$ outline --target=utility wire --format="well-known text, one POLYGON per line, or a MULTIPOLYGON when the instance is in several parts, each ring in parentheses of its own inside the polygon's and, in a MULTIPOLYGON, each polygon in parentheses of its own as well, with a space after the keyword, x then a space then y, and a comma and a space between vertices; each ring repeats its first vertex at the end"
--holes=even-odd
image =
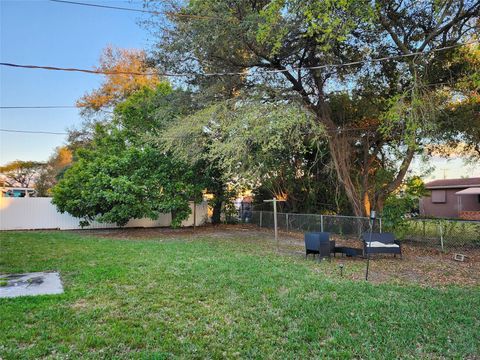
MULTIPOLYGON (((53 109, 74 108, 80 108, 86 106, 84 105, 77 106, 75 105, 47 105, 45 106, 0 106, 0 110, 5 109, 53 109)), ((435 83, 432 83, 424 85, 420 85, 420 87, 429 87, 442 85, 453 86, 455 85, 451 82, 439 82, 435 83)), ((113 113, 112 111, 106 110, 101 110, 107 113, 113 113)), ((362 129, 357 127, 353 129, 362 129)))
MULTIPOLYGON (((53 109, 74 108, 80 108, 85 106, 83 105, 79 106, 75 105, 47 105, 45 106, 0 106, 0 110, 5 109, 53 109)), ((442 82, 432 83, 424 85, 420 85, 420 87, 429 87, 443 85, 449 86, 453 86, 455 85, 451 82, 442 82)), ((113 111, 105 110, 104 109, 101 111, 108 113, 113 113, 113 111)), ((368 129, 366 128, 354 127, 356 128, 351 128, 356 130, 363 129, 368 129)), ((352 129, 343 128, 347 130, 351 130, 352 129)))
POLYGON ((47 106, 0 106, 0 109, 52 109, 71 108, 77 108, 77 106, 71 105, 51 105, 47 106))
POLYGON ((18 133, 35 134, 39 134, 58 135, 68 135, 68 133, 64 132, 59 132, 41 131, 32 131, 26 130, 8 129, 0 129, 0 132, 18 133))
MULTIPOLYGON (((375 130, 379 128, 379 125, 366 125, 368 126, 348 127, 342 127, 340 126, 334 129, 325 129, 325 133, 340 133, 352 131, 375 130)), ((40 134, 63 135, 67 135, 70 133, 64 132, 38 131, 29 130, 7 129, 0 129, 0 132, 20 133, 33 134, 40 134)), ((186 137, 181 135, 175 136, 160 136, 161 138, 168 139, 166 138, 173 139, 182 139, 186 137)), ((313 132, 308 132, 311 133, 313 132)))
POLYGON ((144 13, 148 13, 156 15, 165 15, 169 16, 182 18, 201 19, 221 19, 223 18, 199 15, 185 14, 168 11, 160 11, 141 9, 129 8, 116 6, 104 5, 89 3, 79 2, 75 1, 57 0, 49 0, 52 2, 67 4, 74 5, 86 6, 90 7, 112 9, 117 10, 137 12, 144 13))
POLYGON ((118 71, 112 71, 94 70, 75 68, 68 68, 49 66, 29 65, 25 65, 10 63, 5 63, 1 62, 0 65, 3 66, 19 68, 38 69, 58 71, 75 72, 80 72, 92 74, 113 75, 126 75, 149 76, 154 76, 159 75, 168 76, 164 74, 148 73, 140 72, 118 71))
MULTIPOLYGON (((162 73, 142 72, 94 70, 75 68, 68 68, 51 66, 31 65, 27 65, 12 63, 7 63, 1 62, 0 65, 9 67, 33 69, 39 69, 57 71, 76 72, 80 72, 92 74, 111 75, 124 75, 147 76, 183 77, 194 76, 230 76, 245 75, 244 72, 203 73, 170 73, 166 72, 162 73)), ((461 43, 425 51, 414 52, 407 54, 403 54, 363 60, 344 63, 328 64, 309 67, 294 67, 282 69, 263 70, 267 73, 279 73, 288 72, 294 70, 315 70, 329 68, 337 68, 363 64, 368 63, 372 63, 396 59, 405 58, 428 54, 458 47, 471 44, 477 43, 480 41, 470 41, 472 42, 461 43)))

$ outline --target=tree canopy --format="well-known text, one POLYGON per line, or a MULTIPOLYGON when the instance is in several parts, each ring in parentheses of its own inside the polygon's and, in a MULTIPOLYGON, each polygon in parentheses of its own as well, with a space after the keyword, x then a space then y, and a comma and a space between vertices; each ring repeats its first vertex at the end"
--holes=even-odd
MULTIPOLYGON (((201 188, 214 193, 214 218, 217 222, 222 205, 229 200, 231 187, 247 186, 262 196, 287 198, 288 211, 317 212, 321 210, 367 215, 372 208, 380 212, 387 202, 386 214, 396 214, 396 194, 401 185, 409 182, 409 168, 414 156, 466 150, 474 156, 480 154, 480 81, 480 49, 478 42, 480 1, 366 1, 236 0, 228 2, 189 0, 182 6, 172 5, 167 25, 160 12, 146 24, 158 38, 151 54, 136 50, 106 49, 98 69, 110 73, 101 87, 79 100, 84 115, 97 114, 100 118, 71 133, 70 144, 75 160, 52 192, 60 209, 86 219, 113 222, 123 225, 131 218, 156 216, 159 211, 173 211, 176 225, 188 214, 188 201, 199 196, 201 188), (164 72, 181 74, 172 85, 157 75, 164 72), (150 75, 128 75, 117 73, 130 72, 150 75), (99 111, 106 108, 114 110, 108 114, 99 111)), ((146 2, 145 6, 155 9, 156 2, 146 2)))
MULTIPOLYGON (((371 208, 382 209, 385 199, 403 182, 414 155, 422 152, 426 144, 453 138, 445 135, 449 131, 467 142, 476 141, 468 132, 470 120, 441 127, 444 114, 465 112, 478 121, 478 67, 478 43, 474 44, 479 18, 480 2, 472 0, 459 2, 443 1, 316 1, 284 0, 260 1, 242 0, 227 2, 193 0, 175 11, 196 16, 196 20, 172 16, 170 27, 156 28, 159 36, 154 57, 160 69, 191 75, 184 80, 205 94, 219 94, 210 98, 212 102, 235 97, 240 90, 255 95, 260 87, 279 102, 299 102, 327 134, 329 156, 355 215, 366 215, 371 208), (453 99, 461 99, 462 106, 451 106, 453 99), (204 76, 212 73, 228 73, 228 76, 204 76), (463 104, 471 105, 469 111, 463 104)), ((156 26, 154 18, 148 26, 156 26)))
POLYGON ((109 46, 104 49, 100 58, 99 65, 94 69, 106 73, 104 81, 99 88, 83 95, 77 102, 77 106, 82 110, 84 114, 90 111, 98 111, 104 108, 112 107, 125 99, 139 89, 147 88, 154 89, 161 81, 155 68, 148 64, 146 54, 144 50, 117 48, 109 46))
POLYGON ((236 98, 230 101, 218 102, 189 116, 180 118, 156 139, 176 156, 188 162, 199 162, 215 164, 224 182, 242 188, 264 190, 269 198, 273 196, 286 198, 287 208, 291 211, 313 212, 323 207, 335 211, 340 211, 337 201, 341 201, 334 191, 327 191, 326 186, 335 187, 330 169, 325 165, 328 157, 324 133, 318 126, 311 114, 298 105, 285 103, 262 103, 246 99, 242 101, 236 98))
POLYGON ((190 213, 189 201, 198 199, 203 188, 203 184, 192 167, 171 156, 160 148, 149 145, 143 141, 142 135, 150 131, 157 131, 173 121, 179 108, 175 106, 175 101, 168 101, 175 92, 166 84, 159 84, 156 89, 144 88, 132 94, 123 102, 116 106, 113 120, 106 124, 97 124, 93 140, 88 147, 77 150, 75 163, 65 171, 62 178, 53 189, 53 201, 60 211, 69 213, 76 217, 81 218, 84 225, 94 220, 101 222, 111 222, 123 226, 131 219, 146 217, 156 219, 160 213, 172 212, 172 226, 178 226, 190 213))
POLYGON ((41 162, 31 161, 26 161, 17 160, 10 162, 5 165, 0 167, 0 173, 3 177, 3 181, 5 186, 15 187, 16 186, 28 188, 35 182, 35 180, 39 175, 40 171, 44 168, 45 164, 41 162))
POLYGON ((49 159, 41 169, 37 178, 35 181, 35 188, 39 197, 47 197, 51 195, 51 190, 61 177, 66 169, 70 166, 73 160, 73 155, 71 150, 66 146, 57 147, 49 159))
POLYGON ((141 149, 127 146, 122 134, 114 132, 102 139, 100 135, 93 149, 79 151, 79 158, 65 173, 62 179, 53 189, 53 201, 61 212, 67 212, 76 217, 83 219, 81 224, 85 225, 94 220, 101 222, 115 223, 121 226, 125 225, 129 220, 147 217, 157 220, 159 213, 172 213, 172 226, 178 226, 190 213, 189 202, 195 194, 194 179, 193 172, 181 164, 150 147, 145 147, 141 149))

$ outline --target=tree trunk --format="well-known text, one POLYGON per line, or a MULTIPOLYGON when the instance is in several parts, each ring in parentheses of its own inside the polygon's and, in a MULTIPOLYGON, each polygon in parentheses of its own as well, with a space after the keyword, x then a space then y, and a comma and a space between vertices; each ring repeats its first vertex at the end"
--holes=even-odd
POLYGON ((217 224, 221 223, 221 218, 222 202, 222 198, 219 196, 215 195, 215 197, 213 207, 212 216, 211 220, 212 224, 217 224))
POLYGON ((372 206, 370 199, 370 197, 367 190, 365 188, 364 192, 363 201, 363 207, 364 213, 365 215, 369 215, 371 210, 376 209, 375 204, 374 202, 373 207, 372 206))
POLYGON ((415 154, 416 145, 410 145, 406 152, 405 156, 401 164, 398 172, 394 179, 383 189, 379 193, 376 199, 377 210, 381 212, 383 208, 385 202, 388 196, 396 190, 402 183, 406 175, 415 154))
POLYGON ((366 214, 362 196, 358 191, 351 177, 351 166, 350 159, 351 155, 350 146, 346 137, 341 134, 337 134, 336 131, 331 134, 329 141, 329 146, 331 154, 335 167, 339 182, 343 185, 346 195, 350 202, 355 216, 365 216, 366 214))
POLYGON ((385 199, 383 197, 379 197, 376 202, 376 208, 379 213, 382 213, 384 205, 385 199))

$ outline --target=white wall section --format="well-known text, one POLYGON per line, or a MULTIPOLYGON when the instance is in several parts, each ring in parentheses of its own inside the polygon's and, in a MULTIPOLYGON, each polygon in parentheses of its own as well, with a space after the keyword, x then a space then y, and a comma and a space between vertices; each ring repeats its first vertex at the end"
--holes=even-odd
MULTIPOLYGON (((0 230, 24 230, 47 229, 58 229, 62 230, 75 229, 82 229, 79 225, 80 219, 74 217, 67 213, 62 214, 58 212, 56 206, 51 203, 51 198, 14 198, 0 197, 0 230)), ((133 219, 129 221, 125 227, 168 227, 171 223, 171 214, 160 214, 157 220, 145 219, 133 219)), ((196 225, 203 225, 207 219, 208 207, 206 202, 196 205, 196 225)), ((117 224, 109 224, 94 222, 89 226, 84 229, 117 228, 117 224)), ((182 222, 182 226, 193 226, 193 203, 189 203, 192 211, 188 219, 182 222)))

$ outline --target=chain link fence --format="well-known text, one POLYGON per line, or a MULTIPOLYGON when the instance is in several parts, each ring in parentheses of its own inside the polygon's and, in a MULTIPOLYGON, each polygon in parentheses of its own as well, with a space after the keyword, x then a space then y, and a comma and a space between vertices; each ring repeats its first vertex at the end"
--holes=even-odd
POLYGON ((438 248, 445 250, 463 250, 468 251, 469 249, 480 248, 480 221, 451 220, 439 219, 413 219, 406 222, 405 227, 400 230, 398 236, 406 241, 427 246, 438 248))
MULTIPOLYGON (((412 244, 425 246, 447 251, 467 251, 471 249, 480 249, 480 221, 472 221, 429 219, 413 219, 406 221, 402 228, 393 231, 398 239, 412 244)), ((277 213, 277 230, 284 232, 301 234, 305 232, 329 232, 345 241, 358 241, 363 233, 369 231, 370 227, 368 217, 308 214, 282 213, 277 213)), ((270 211, 250 211, 249 222, 262 228, 274 229, 274 213, 270 211)), ((383 225, 380 217, 375 221, 373 232, 392 231, 383 225)))
MULTIPOLYGON (((277 213, 277 226, 280 231, 291 232, 330 232, 342 237, 359 239, 363 233, 369 230, 369 217, 364 217, 329 215, 306 214, 286 213, 277 213)), ((267 211, 252 211, 251 222, 259 227, 270 228, 274 229, 274 213, 267 211)), ((374 229, 375 232, 382 232, 382 226, 381 219, 375 222, 374 229)))

